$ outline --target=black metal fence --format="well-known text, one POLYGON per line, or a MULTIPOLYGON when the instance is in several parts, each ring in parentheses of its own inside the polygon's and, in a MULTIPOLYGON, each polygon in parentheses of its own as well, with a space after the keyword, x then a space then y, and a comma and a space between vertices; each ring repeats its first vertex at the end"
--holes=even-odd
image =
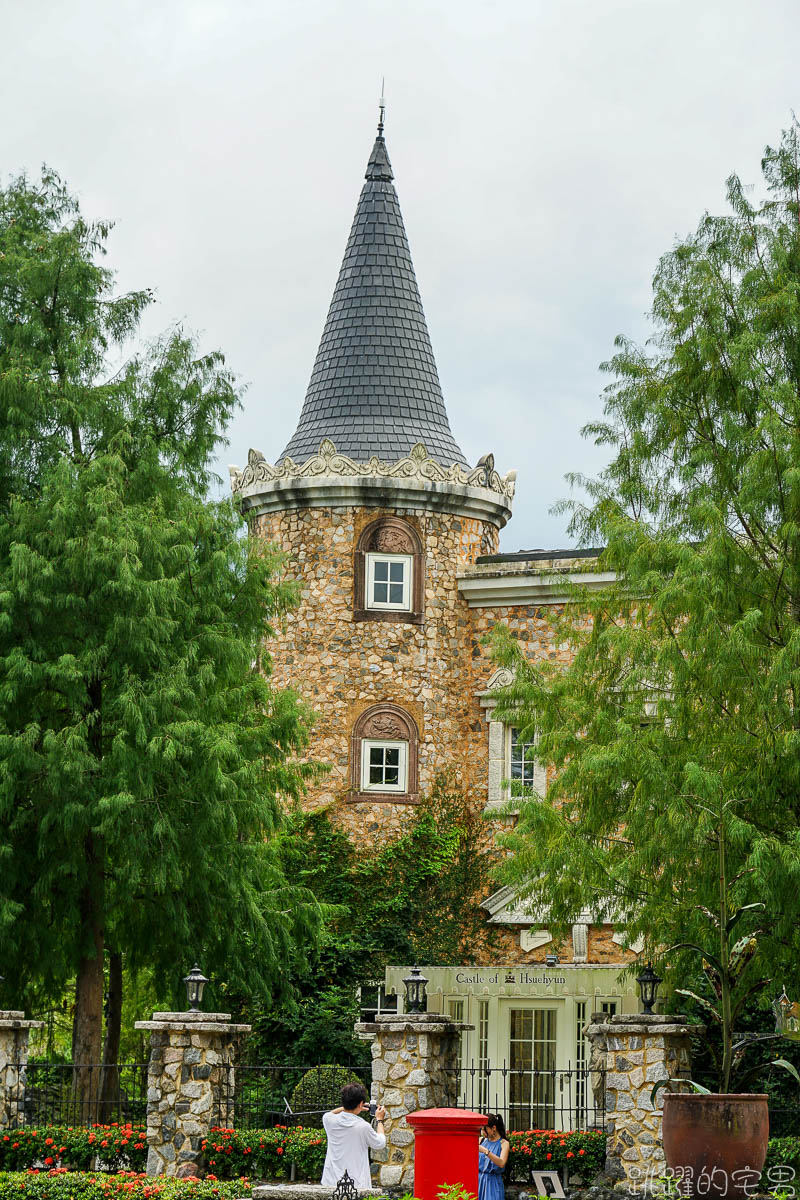
MULTIPOLYGON (((606 1124, 604 1072, 591 1072, 584 1067, 559 1070, 524 1070, 473 1064, 453 1071, 448 1090, 452 1105, 486 1113, 500 1113, 509 1131, 533 1129, 604 1129, 606 1124)), ((19 1126, 54 1124, 82 1126, 120 1122, 145 1123, 147 1102, 147 1063, 125 1063, 104 1072, 102 1066, 32 1062, 24 1068, 24 1080, 9 1096, 12 1124, 19 1126)), ((241 1065, 229 1070, 218 1111, 213 1114, 213 1122, 243 1129, 267 1128, 277 1125, 321 1126, 321 1113, 339 1104, 342 1082, 357 1080, 370 1090, 372 1065, 276 1065, 241 1065)), ((770 1136, 800 1136, 800 1105, 791 1106, 770 1104, 770 1136)))
POLYGON ((14 1068, 18 1083, 9 1095, 11 1122, 19 1127, 52 1124, 82 1126, 128 1122, 145 1124, 147 1103, 147 1064, 129 1063, 106 1067, 97 1064, 43 1063, 32 1062, 21 1068, 14 1068))
POLYGON ((479 1112, 502 1115, 508 1131, 536 1129, 574 1130, 579 1129, 604 1129, 606 1121, 605 1102, 605 1072, 576 1068, 542 1070, 510 1068, 505 1062, 502 1066, 480 1065, 463 1066, 453 1073, 449 1090, 456 1106, 479 1112))
POLYGON ((217 1123, 243 1129, 258 1129, 281 1125, 299 1125, 322 1128, 322 1113, 341 1104, 340 1092, 346 1082, 359 1082, 370 1092, 372 1065, 238 1065, 229 1069, 217 1123))
POLYGON ((791 1105, 779 1104, 773 1105, 769 1104, 769 1129, 771 1138, 782 1137, 800 1137, 800 1104, 791 1105))

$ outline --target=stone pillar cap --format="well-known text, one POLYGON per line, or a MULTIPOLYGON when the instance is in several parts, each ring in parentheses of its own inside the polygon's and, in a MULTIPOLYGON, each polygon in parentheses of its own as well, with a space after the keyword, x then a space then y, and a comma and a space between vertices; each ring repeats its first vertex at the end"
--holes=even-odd
POLYGON ((169 1014, 179 1019, 169 1020, 155 1020, 135 1022, 135 1029, 143 1031, 164 1032, 182 1032, 229 1034, 242 1034, 251 1032, 252 1026, 248 1024, 235 1024, 207 1019, 217 1014, 202 1014, 206 1019, 199 1021, 187 1021, 180 1019, 183 1014, 169 1014))
POLYGON ((23 1010, 0 1010, 0 1029, 36 1029, 44 1027, 44 1021, 29 1020, 25 1020, 23 1010))
POLYGON ((190 1010, 179 1012, 154 1012, 151 1019, 154 1021, 189 1022, 204 1021, 209 1022, 229 1022, 232 1014, 219 1012, 215 1013, 190 1010))
POLYGON ((613 1025, 640 1024, 650 1025, 679 1024, 688 1022, 686 1015, 678 1013, 670 1014, 641 1013, 637 1014, 619 1014, 609 1015, 602 1013, 594 1013, 593 1018, 602 1018, 604 1023, 609 1023, 613 1025))
POLYGON ((437 1014, 410 1014, 424 1019, 413 1021, 405 1016, 392 1015, 391 1019, 378 1022, 357 1022, 354 1026, 354 1033, 360 1037, 369 1036, 383 1032, 400 1033, 440 1033, 474 1031, 475 1025, 455 1021, 437 1014))

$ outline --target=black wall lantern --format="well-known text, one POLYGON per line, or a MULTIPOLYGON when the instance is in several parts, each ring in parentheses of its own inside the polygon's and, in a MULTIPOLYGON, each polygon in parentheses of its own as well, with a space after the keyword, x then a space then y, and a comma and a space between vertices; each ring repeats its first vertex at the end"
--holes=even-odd
POLYGON ((644 1013, 652 1014, 659 984, 664 981, 653 971, 652 963, 648 962, 647 966, 637 978, 644 1013))
POLYGON ((199 1011, 205 985, 209 981, 202 973, 196 962, 191 971, 183 980, 186 987, 189 1011, 199 1011))
POLYGON ((419 1013, 425 1011, 426 1003, 426 987, 428 980, 421 973, 416 964, 411 970, 410 975, 403 979, 405 990, 405 1013, 419 1013))

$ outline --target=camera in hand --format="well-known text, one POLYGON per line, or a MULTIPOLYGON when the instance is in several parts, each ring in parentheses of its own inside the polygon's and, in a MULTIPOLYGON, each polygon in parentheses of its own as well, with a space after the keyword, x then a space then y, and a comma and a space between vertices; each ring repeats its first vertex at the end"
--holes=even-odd
POLYGON ((372 1102, 369 1106, 369 1111, 370 1119, 374 1119, 376 1114, 377 1107, 376 1103, 372 1102))

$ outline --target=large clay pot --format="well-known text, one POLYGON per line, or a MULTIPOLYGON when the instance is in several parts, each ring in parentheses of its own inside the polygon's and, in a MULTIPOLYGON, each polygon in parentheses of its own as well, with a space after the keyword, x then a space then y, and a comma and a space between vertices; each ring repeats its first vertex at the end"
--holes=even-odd
POLYGON ((666 1093, 664 1097, 662 1137, 667 1166, 674 1172, 682 1194, 739 1200, 753 1193, 765 1160, 769 1135, 768 1096, 761 1094, 733 1094, 711 1095, 666 1093))

